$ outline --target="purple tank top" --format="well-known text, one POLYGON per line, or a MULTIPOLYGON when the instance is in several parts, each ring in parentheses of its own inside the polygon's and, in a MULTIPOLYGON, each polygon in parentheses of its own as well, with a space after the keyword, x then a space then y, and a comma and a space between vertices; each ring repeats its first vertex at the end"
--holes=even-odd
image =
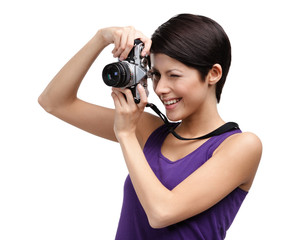
MULTIPOLYGON (((120 219, 116 236, 116 240, 181 240, 204 240, 217 240, 224 239, 227 231, 234 219, 247 193, 243 189, 237 188, 227 196, 215 205, 207 210, 195 216, 173 225, 159 229, 154 229, 149 225, 147 217, 138 199, 130 179, 128 175, 126 179, 124 187, 124 197, 120 219)), ((215 150, 226 138, 235 133, 242 132, 239 130, 234 130, 211 138, 198 148, 183 158, 173 162, 168 159, 161 154, 161 147, 164 140, 169 133, 167 128, 164 124, 152 133, 146 143, 144 149, 144 153, 150 166, 158 178, 164 186, 171 190, 174 188, 210 158, 215 150)))

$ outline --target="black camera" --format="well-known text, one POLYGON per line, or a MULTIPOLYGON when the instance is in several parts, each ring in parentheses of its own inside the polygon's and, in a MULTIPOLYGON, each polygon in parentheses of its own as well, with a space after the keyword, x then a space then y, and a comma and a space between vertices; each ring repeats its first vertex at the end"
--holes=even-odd
POLYGON ((148 57, 141 57, 141 52, 144 47, 143 43, 139 40, 137 38, 134 42, 134 46, 130 52, 128 56, 124 61, 120 61, 106 65, 103 70, 102 75, 104 83, 109 86, 120 88, 129 88, 133 95, 135 102, 138 103, 140 102, 140 97, 136 87, 140 83, 145 89, 148 95, 147 83, 148 63, 148 57))

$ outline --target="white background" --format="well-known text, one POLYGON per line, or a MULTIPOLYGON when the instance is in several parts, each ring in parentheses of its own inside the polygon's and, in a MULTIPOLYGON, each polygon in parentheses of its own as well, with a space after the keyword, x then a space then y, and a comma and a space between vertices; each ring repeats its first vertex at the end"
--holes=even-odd
MULTIPOLYGON (((46 113, 37 103, 38 96, 57 72, 100 28, 115 25, 132 25, 150 36, 159 25, 176 14, 186 12, 204 15, 212 18, 222 25, 231 40, 233 51, 233 61, 219 107, 221 114, 225 120, 238 122, 243 130, 255 132, 263 141, 264 150, 261 164, 253 186, 227 235, 227 239, 235 240, 264 239, 301 239, 301 168, 301 94, 301 22, 302 22, 300 1, 198 1, 194 0, 152 1, 97 1, 87 0, 17 1, 11 0, 0 3, 0 138, 0 240, 91 239, 114 239, 122 201, 123 184, 127 171, 118 144, 106 141, 75 128, 46 113)), ((100 55, 83 82, 79 94, 82 99, 98 104, 113 106, 109 88, 103 84, 101 73, 105 64, 115 61, 111 55, 112 45, 100 55)), ((156 97, 151 95, 149 101, 157 103, 156 97)))

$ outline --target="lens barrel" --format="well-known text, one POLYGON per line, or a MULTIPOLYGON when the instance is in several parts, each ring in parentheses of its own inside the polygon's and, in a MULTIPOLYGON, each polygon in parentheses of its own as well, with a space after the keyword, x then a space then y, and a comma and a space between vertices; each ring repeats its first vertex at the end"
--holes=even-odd
POLYGON ((105 66, 103 70, 102 75, 104 81, 106 85, 114 87, 125 87, 130 83, 131 79, 131 71, 129 67, 127 62, 115 62, 117 63, 112 63, 105 66))

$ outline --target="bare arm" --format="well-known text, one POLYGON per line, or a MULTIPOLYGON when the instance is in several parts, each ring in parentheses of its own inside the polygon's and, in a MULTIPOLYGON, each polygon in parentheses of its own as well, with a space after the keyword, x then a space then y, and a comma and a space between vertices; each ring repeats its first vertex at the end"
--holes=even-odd
MULTIPOLYGON (((104 48, 112 43, 116 46, 113 51, 114 57, 126 58, 133 46, 134 39, 139 38, 145 43, 144 54, 148 53, 151 45, 151 40, 145 37, 143 34, 131 27, 120 28, 116 27, 100 29, 91 40, 73 57, 69 60, 48 85, 40 96, 38 100, 40 104, 46 111, 63 120, 86 131, 96 135, 110 140, 117 141, 113 129, 115 110, 91 104, 79 99, 77 96, 78 89, 84 77, 92 64, 104 48)), ((149 130, 142 127, 138 130, 143 142, 153 129, 152 124, 149 130)), ((152 123, 153 116, 149 114, 145 113, 144 118, 152 123)))
POLYGON ((127 97, 127 101, 122 97, 121 90, 117 89, 113 91, 113 96, 116 108, 115 124, 114 129, 119 140, 132 182, 137 195, 145 211, 151 226, 155 228, 161 228, 181 221, 187 219, 208 209, 232 192, 235 188, 240 187, 245 190, 249 189, 255 176, 262 152, 262 147, 261 142, 255 134, 249 133, 235 134, 224 141, 209 160, 183 181, 172 190, 167 189, 158 179, 150 167, 141 149, 135 133, 135 122, 140 118, 146 103, 146 97, 140 88, 141 103, 137 105, 130 101, 131 93, 124 91, 123 92, 127 97))
POLYGON ((150 225, 154 228, 162 228, 179 222, 194 216, 208 209, 217 203, 238 187, 248 190, 252 183, 260 160, 262 148, 261 143, 255 135, 248 133, 243 133, 238 136, 234 136, 227 140, 224 147, 203 165, 187 178, 172 190, 167 189, 157 178, 145 158, 143 152, 139 149, 139 145, 137 139, 134 135, 121 138, 120 143, 133 185, 140 201, 147 215, 150 225))

